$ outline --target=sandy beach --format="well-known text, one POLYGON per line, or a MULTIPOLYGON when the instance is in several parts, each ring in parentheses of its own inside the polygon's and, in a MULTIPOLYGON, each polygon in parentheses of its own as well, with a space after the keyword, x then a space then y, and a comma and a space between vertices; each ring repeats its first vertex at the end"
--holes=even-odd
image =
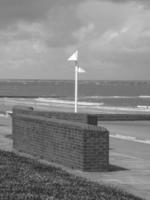
MULTIPOLYGON (((142 143, 150 144, 150 123, 149 121, 145 121, 141 120, 143 121, 101 121, 99 122, 99 126, 103 126, 107 128, 110 132, 110 137, 115 138, 131 141, 142 143)), ((8 99, 10 98, 5 98, 0 100, 0 115, 5 117, 6 116, 7 118, 7 112, 11 112, 13 107, 13 106, 18 105, 28 106, 33 107, 36 111, 36 109, 45 110, 57 111, 74 112, 74 105, 57 103, 54 102, 50 104, 40 104, 36 102, 36 100, 31 99, 17 98, 13 99, 15 98, 8 99)), ((125 112, 117 111, 111 112, 113 111, 106 112, 108 111, 103 108, 95 109, 91 107, 90 106, 86 107, 79 105, 78 108, 78 112, 85 112, 94 114, 94 113, 98 114, 105 113, 111 113, 116 114, 114 113, 137 114, 142 114, 144 113, 142 112, 135 112, 131 111, 125 112)), ((149 113, 145 113, 143 114, 148 114, 149 113)))
POLYGON ((117 138, 132 141, 136 142, 141 143, 149 144, 150 146, 150 121, 113 121, 115 122, 108 121, 110 122, 107 121, 103 122, 99 122, 100 127, 101 126, 105 126, 109 131, 110 129, 110 136, 114 138, 116 137, 117 138))
MULTIPOLYGON (((29 106, 33 107, 34 109, 51 110, 57 110, 69 112, 74 112, 74 101, 70 101, 61 99, 53 98, 23 98, 19 97, 21 98, 0 98, 0 112, 4 112, 8 110, 11 110, 14 105, 18 105, 29 106)), ((114 114, 118 113, 118 114, 122 113, 127 114, 150 114, 150 110, 148 109, 143 108, 119 107, 105 106, 95 103, 97 104, 94 104, 90 102, 82 102, 78 101, 78 112, 85 112, 94 114, 97 113, 105 113, 110 114, 114 113, 114 114)))
MULTIPOLYGON (((110 122, 104 121, 106 122, 99 122, 99 126, 105 127, 109 130, 110 134, 110 164, 114 167, 112 171, 108 173, 83 173, 76 171, 71 171, 71 173, 75 173, 77 175, 85 177, 93 181, 100 182, 104 182, 104 183, 122 188, 136 195, 149 199, 150 195, 149 189, 150 187, 150 143, 146 143, 143 141, 150 141, 150 121, 129 121, 123 122, 119 121, 115 122, 110 122), (117 135, 119 137, 113 137, 117 135), (136 140, 140 140, 141 142, 137 141, 136 140)), ((12 151, 12 140, 10 135, 12 134, 11 119, 10 115, 4 115, 5 111, 11 110, 12 105, 8 105, 4 104, 6 105, 1 105, 0 127, 0 149, 8 151, 12 151)), ((58 107, 52 106, 48 109, 53 110, 58 110, 58 107)), ((59 112, 61 109, 63 112, 65 107, 59 107, 59 112)), ((70 110, 69 108, 64 111, 70 110)))
MULTIPOLYGON (((94 182, 103 183, 124 189, 129 192, 134 194, 134 195, 142 197, 148 200, 150 196, 149 187, 150 189, 150 144, 141 143, 127 140, 123 139, 119 139, 110 137, 110 163, 112 170, 106 173, 84 173, 77 170, 63 169, 75 175, 84 177, 94 182)), ((11 121, 11 116, 0 116, 0 149, 8 151, 12 151, 12 141, 11 136, 12 132, 11 121)), ((127 122, 123 125, 121 125, 125 122, 115 122, 114 124, 110 123, 106 123, 101 124, 109 129, 111 135, 112 130, 120 133, 123 129, 123 133, 126 134, 132 133, 132 125, 131 127, 132 122, 127 122)), ((149 126, 143 126, 147 128, 145 128, 145 132, 142 134, 147 136, 147 131, 149 126)), ((139 121, 139 125, 136 127, 142 127, 139 121)), ((134 131, 133 135, 136 136, 135 133, 134 131)), ((143 122, 146 124, 149 122, 143 122)), ((144 131, 144 127, 142 130, 144 131)))

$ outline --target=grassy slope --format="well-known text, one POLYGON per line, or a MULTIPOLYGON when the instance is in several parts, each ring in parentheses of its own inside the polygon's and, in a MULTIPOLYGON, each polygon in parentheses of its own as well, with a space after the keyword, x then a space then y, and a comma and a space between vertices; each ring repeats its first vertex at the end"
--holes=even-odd
POLYGON ((135 197, 131 195, 115 189, 94 183, 89 182, 81 178, 78 178, 65 172, 60 169, 57 169, 53 167, 47 166, 40 164, 35 161, 17 156, 12 153, 0 151, 0 199, 7 200, 20 200, 24 199, 29 200, 33 199, 42 200, 76 200, 80 199, 81 200, 126 200, 140 200, 140 198, 135 197))

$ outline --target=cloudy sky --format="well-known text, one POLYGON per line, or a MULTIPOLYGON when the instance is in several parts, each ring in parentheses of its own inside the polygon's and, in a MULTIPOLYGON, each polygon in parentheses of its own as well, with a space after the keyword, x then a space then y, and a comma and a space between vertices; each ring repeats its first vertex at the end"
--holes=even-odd
POLYGON ((79 65, 86 70, 86 73, 80 75, 80 79, 104 79, 111 80, 115 79, 128 80, 140 79, 141 80, 150 80, 150 0, 75 0, 0 0, 0 78, 25 78, 58 79, 74 79, 74 68, 73 63, 67 61, 68 57, 77 49, 79 50, 79 65))

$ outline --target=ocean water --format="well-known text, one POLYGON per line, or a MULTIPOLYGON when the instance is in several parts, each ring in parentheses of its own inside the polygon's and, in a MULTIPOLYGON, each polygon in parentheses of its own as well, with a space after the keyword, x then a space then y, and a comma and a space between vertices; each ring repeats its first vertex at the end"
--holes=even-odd
MULTIPOLYGON (((83 111, 95 113, 146 113, 150 114, 150 81, 144 81, 146 82, 138 81, 79 81, 78 102, 78 107, 81 112, 83 111)), ((22 105, 31 106, 35 108, 40 108, 48 110, 48 109, 74 111, 74 81, 54 80, 0 80, 0 118, 9 117, 9 113, 14 105, 22 105)), ((146 144, 150 144, 150 122, 141 122, 137 122, 100 122, 100 126, 101 125, 107 128, 110 132, 110 137, 120 139, 146 144)))
MULTIPOLYGON (((93 81, 83 80, 85 81, 79 81, 78 100, 79 106, 87 107, 92 109, 101 109, 113 111, 114 110, 131 111, 135 111, 150 112, 150 81, 97 81, 99 80, 93 81)), ((17 104, 20 102, 28 104, 36 103, 36 105, 43 105, 47 106, 51 104, 54 104, 66 107, 73 106, 74 102, 74 80, 0 80, 0 92, 1 102, 6 101, 8 101, 13 104, 17 104)))

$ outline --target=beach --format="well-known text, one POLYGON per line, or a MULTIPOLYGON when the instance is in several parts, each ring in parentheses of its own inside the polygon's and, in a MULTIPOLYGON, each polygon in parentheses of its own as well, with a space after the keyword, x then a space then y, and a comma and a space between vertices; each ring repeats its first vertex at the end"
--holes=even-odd
MULTIPOLYGON (((62 110, 69 112, 74 112, 74 100, 68 100, 61 98, 43 98, 39 97, 35 98, 31 98, 15 97, 17 98, 11 97, 2 97, 4 98, 0 98, 0 112, 4 111, 11 110, 13 106, 17 105, 30 106, 34 107, 34 109, 53 110, 53 109, 58 110, 62 110)), ((149 108, 145 107, 140 108, 134 107, 123 107, 109 106, 105 106, 100 103, 96 102, 80 101, 78 101, 78 112, 84 112, 95 113, 106 113, 110 114, 114 113, 114 114, 118 113, 131 114, 150 114, 150 112, 149 108)))
MULTIPOLYGON (((150 144, 150 122, 148 121, 143 120, 133 121, 120 121, 116 120, 118 121, 101 121, 99 122, 99 126, 103 126, 107 128, 110 132, 110 137, 115 138, 132 141, 142 143, 150 144)), ((0 115, 5 117, 6 116, 7 118, 8 112, 12 112, 12 108, 16 105, 33 107, 36 110, 56 111, 69 112, 74 112, 74 103, 68 103, 68 101, 65 102, 65 104, 63 100, 50 99, 52 100, 50 101, 46 99, 42 100, 38 98, 0 98, 0 115)), ((95 114, 129 114, 150 114, 150 112, 139 111, 135 110, 127 110, 123 112, 123 111, 118 109, 116 110, 109 110, 107 107, 106 109, 102 106, 97 107, 97 108, 92 105, 88 104, 90 105, 79 104, 78 107, 78 112, 88 113, 95 114)))
MULTIPOLYGON (((127 122, 99 122, 99 126, 106 127, 110 132, 110 159, 109 157, 111 167, 111 171, 106 173, 84 173, 80 171, 76 170, 67 172, 72 173, 78 176, 84 177, 92 181, 100 183, 104 183, 112 186, 124 189, 129 192, 133 193, 134 195, 142 197, 146 199, 149 199, 150 194, 149 190, 150 186, 150 144, 142 142, 138 142, 130 138, 126 139, 125 136, 128 136, 136 138, 143 140, 147 138, 149 140, 149 135, 150 125, 148 121, 142 121, 134 122, 129 121, 127 122), (123 134, 124 137, 113 137, 112 134, 123 134)), ((12 151, 12 136, 11 117, 4 114, 0 116, 0 149, 8 151, 12 151)), ((63 110, 65 108, 60 108, 63 110)), ((5 108, 7 107, 5 104, 5 108)))
POLYGON ((150 22, 150 1, 146 0, 98 0, 93 1, 87 0, 74 1, 22 0, 0 0, 0 171, 0 199, 25 199, 76 200, 80 199, 93 200, 99 199, 106 200, 150 200, 150 22), (56 169, 60 168, 74 175, 73 179, 56 169), (39 164, 42 158, 45 164, 34 166, 35 161, 39 164), (86 179, 91 181, 84 188, 83 184, 86 179), (119 189, 122 193, 114 193, 115 188, 119 189), (103 187, 106 183, 106 195, 103 191, 103 187), (89 188, 93 181, 97 183, 93 186, 89 188), (27 164, 29 158, 33 164, 27 164), (50 168, 46 170, 46 161, 50 168), (95 191, 101 189, 101 194, 95 191), (75 180, 79 178, 79 182, 75 180))
MULTIPOLYGON (((145 199, 149 199, 150 195, 149 189, 150 187, 150 129, 150 121, 99 121, 98 125, 104 127, 108 129, 110 133, 110 155, 109 160, 113 170, 108 173, 82 173, 78 171, 71 171, 73 174, 87 178, 92 181, 100 183, 105 183, 117 187, 121 188, 136 195, 141 197, 145 197, 145 199)), ((28 106, 33 107, 36 111, 36 109, 56 111, 74 112, 74 104, 64 103, 57 101, 57 104, 54 98, 51 102, 52 103, 44 101, 37 101, 36 99, 28 98, 2 98, 0 102, 0 146, 2 150, 12 151, 12 141, 11 136, 12 132, 11 121, 11 117, 6 113, 12 111, 13 106, 18 105, 28 106)), ((97 109, 92 106, 88 105, 89 106, 79 105, 78 110, 79 112, 98 113, 123 113, 120 111, 116 110, 113 112, 109 110, 102 108, 97 109)), ((129 111, 124 113, 128 114, 133 114, 146 113, 142 111, 138 112, 129 111)))
POLYGON ((99 125, 102 126, 106 127, 109 131, 110 129, 110 135, 111 137, 125 140, 132 141, 138 143, 142 143, 149 144, 150 146, 150 121, 112 121, 114 122, 108 121, 110 122, 107 121, 103 122, 99 122, 99 125))

